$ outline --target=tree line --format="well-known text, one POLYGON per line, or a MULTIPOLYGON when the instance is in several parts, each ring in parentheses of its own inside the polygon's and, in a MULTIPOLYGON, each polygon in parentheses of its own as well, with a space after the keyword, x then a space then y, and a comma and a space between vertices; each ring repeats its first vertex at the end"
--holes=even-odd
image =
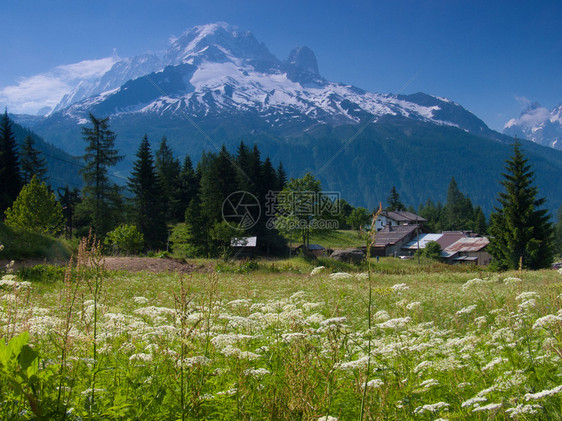
MULTIPOLYGON (((123 158, 115 148, 115 135, 109 127, 109 120, 90 115, 90 125, 82 128, 82 136, 86 144, 81 173, 85 185, 81 191, 67 187, 57 191, 58 199, 48 186, 46 162, 34 145, 32 137, 26 137, 19 152, 6 110, 0 122, 0 212, 6 216, 6 223, 28 227, 44 225, 40 231, 54 235, 64 230, 68 238, 86 235, 90 229, 100 239, 110 238, 110 245, 135 231, 139 237, 135 242, 137 250, 165 250, 170 240, 175 249, 189 256, 216 256, 226 253, 233 238, 254 236, 258 238, 257 249, 267 254, 278 252, 285 247, 285 238, 296 232, 305 245, 310 236, 313 219, 322 219, 322 215, 307 215, 307 225, 296 231, 289 231, 278 225, 267 224, 273 216, 280 222, 292 221, 295 203, 287 203, 288 193, 302 190, 321 192, 320 182, 308 173, 303 179, 288 179, 281 163, 276 169, 268 157, 263 159, 257 146, 250 148, 242 142, 233 154, 223 146, 218 152, 204 152, 195 168, 189 155, 180 161, 173 153, 164 136, 154 154, 147 135, 141 139, 132 170, 124 188, 113 181, 110 170, 123 158), (225 217, 225 203, 233 205, 233 201, 246 206, 245 212, 233 215, 248 218, 240 227, 225 217), (268 192, 285 192, 272 215, 255 215, 246 200, 255 200, 261 212, 271 211, 271 201, 277 199, 268 196, 268 192), (46 204, 39 213, 28 207, 37 205, 38 197, 46 204)), ((502 184, 506 191, 498 197, 500 205, 491 215, 489 228, 483 210, 460 191, 454 177, 450 181, 446 204, 434 203, 429 199, 417 209, 403 205, 394 186, 387 198, 387 210, 410 210, 425 218, 428 230, 435 232, 450 230, 468 230, 492 237, 492 249, 503 267, 513 267, 525 255, 524 264, 530 267, 545 265, 549 258, 544 249, 554 241, 562 254, 562 208, 558 211, 556 227, 551 226, 547 212, 540 209, 545 200, 537 198, 538 191, 533 185, 533 173, 516 143, 513 157, 507 163, 502 184), (517 250, 508 257, 502 257, 501 249, 517 250), (522 240, 515 240, 515 233, 526 232, 522 240)), ((352 206, 342 198, 337 198, 328 208, 338 208, 338 213, 325 216, 337 221, 339 229, 359 229, 370 222, 371 214, 365 208, 352 206)), ((327 200, 318 195, 315 200, 327 200)))

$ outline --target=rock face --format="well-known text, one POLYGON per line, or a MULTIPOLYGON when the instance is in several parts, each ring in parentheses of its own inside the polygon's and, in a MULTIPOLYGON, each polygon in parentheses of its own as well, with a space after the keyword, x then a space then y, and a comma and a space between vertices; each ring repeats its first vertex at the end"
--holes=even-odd
POLYGON ((357 264, 361 262, 365 257, 365 252, 360 249, 344 249, 340 250, 335 250, 329 257, 342 262, 357 264))

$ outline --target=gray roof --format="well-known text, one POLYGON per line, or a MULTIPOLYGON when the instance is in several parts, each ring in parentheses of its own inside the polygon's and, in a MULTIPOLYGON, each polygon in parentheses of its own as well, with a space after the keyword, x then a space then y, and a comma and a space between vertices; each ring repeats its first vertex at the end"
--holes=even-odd
POLYGON ((246 237, 232 238, 231 241, 231 247, 256 247, 257 243, 257 237, 255 236, 253 237, 246 237))
MULTIPOLYGON (((443 234, 419 234, 419 248, 424 249, 429 242, 433 241, 437 241, 443 234)), ((418 248, 418 240, 417 236, 415 238, 403 246, 402 249, 417 250, 418 248)))
POLYGON ((462 238, 457 241, 446 248, 444 251, 451 253, 462 252, 476 252, 480 251, 486 247, 489 243, 488 239, 484 237, 468 237, 466 238, 462 238))
POLYGON ((413 233, 417 229, 417 225, 400 225, 391 227, 386 226, 381 230, 376 233, 375 240, 375 247, 386 247, 384 246, 395 244, 413 233))
POLYGON ((425 218, 408 211, 384 211, 380 214, 384 216, 400 223, 413 223, 428 222, 425 218))

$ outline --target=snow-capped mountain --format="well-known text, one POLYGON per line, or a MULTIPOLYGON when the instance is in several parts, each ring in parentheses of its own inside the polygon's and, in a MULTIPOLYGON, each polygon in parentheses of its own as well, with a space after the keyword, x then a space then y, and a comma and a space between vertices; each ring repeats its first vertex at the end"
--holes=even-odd
POLYGON ((400 96, 367 92, 352 86, 325 80, 319 73, 316 57, 308 47, 299 47, 293 50, 286 61, 279 60, 249 32, 239 32, 223 22, 194 27, 172 41, 168 51, 157 54, 149 54, 120 60, 104 75, 96 81, 84 81, 65 97, 54 111, 82 123, 89 112, 104 115, 147 114, 171 117, 187 115, 197 117, 221 114, 250 114, 258 116, 271 127, 298 126, 300 130, 320 124, 337 125, 367 121, 386 115, 397 116, 457 127, 469 131, 490 131, 483 122, 450 100, 419 94, 412 96, 400 96))
POLYGON ((520 114, 519 118, 508 121, 504 127, 504 134, 526 139, 542 145, 562 150, 562 104, 551 110, 541 107, 539 103, 535 102, 520 114))

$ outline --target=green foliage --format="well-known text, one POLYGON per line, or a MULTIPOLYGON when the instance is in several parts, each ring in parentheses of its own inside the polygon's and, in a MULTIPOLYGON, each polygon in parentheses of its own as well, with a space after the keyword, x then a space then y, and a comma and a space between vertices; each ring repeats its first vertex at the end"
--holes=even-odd
POLYGON ((494 264, 503 269, 515 269, 519 267, 534 269, 549 267, 553 259, 552 228, 547 211, 541 208, 545 201, 545 198, 538 198, 538 188, 533 185, 534 179, 534 174, 527 160, 521 151, 519 143, 514 143, 513 148, 513 155, 506 161, 505 172, 501 183, 506 191, 499 193, 498 200, 501 206, 495 210, 490 219, 490 228, 491 240, 489 248, 494 258, 494 264))
POLYGON ((56 283, 64 280, 65 272, 65 266, 58 266, 43 264, 28 267, 23 267, 17 270, 17 275, 18 279, 23 279, 21 280, 38 283, 56 283))
POLYGON ((14 201, 18 195, 22 186, 22 181, 20 171, 17 147, 11 121, 7 113, 6 109, 0 122, 0 213, 3 213, 14 201))
POLYGON ((62 209, 60 205, 56 200, 54 193, 50 192, 45 183, 39 181, 39 179, 34 175, 30 183, 22 188, 20 193, 11 207, 6 210, 6 224, 10 226, 25 229, 42 234, 53 235, 60 233, 63 225, 63 220, 62 209))
POLYGON ((95 235, 102 239, 105 234, 115 226, 122 210, 120 206, 121 200, 118 186, 109 179, 109 169, 123 159, 115 148, 115 135, 109 128, 109 118, 99 119, 90 114, 89 118, 93 127, 82 127, 82 135, 87 144, 83 158, 85 162, 84 167, 80 170, 85 184, 82 193, 83 199, 78 208, 86 233, 92 227, 95 235))
POLYGON ((144 244, 144 235, 133 225, 120 225, 120 226, 109 232, 104 240, 104 245, 110 254, 121 255, 134 255, 138 254, 142 251, 144 244))
POLYGON ((25 229, 10 227, 0 221, 0 244, 5 245, 4 250, 0 251, 0 258, 14 260, 33 258, 37 258, 51 260, 59 260, 66 261, 72 254, 71 247, 62 240, 53 238, 49 236, 30 231, 25 229))
POLYGON ((146 134, 142 140, 137 153, 137 159, 134 163, 133 169, 131 175, 128 180, 128 186, 133 195, 132 201, 133 207, 134 222, 144 238, 146 248, 152 250, 161 249, 165 248, 168 235, 168 231, 165 219, 165 208, 170 206, 169 198, 165 196, 167 192, 162 189, 161 179, 157 176, 148 139, 146 134))
POLYGON ((168 145, 166 137, 162 137, 159 147, 155 154, 155 169, 160 184, 161 192, 161 202, 165 211, 165 220, 168 222, 176 222, 183 219, 183 214, 189 202, 182 207, 180 199, 180 178, 181 166, 179 160, 174 157, 172 149, 168 145))
POLYGON ((555 236, 557 247, 557 249, 559 256, 562 256, 562 206, 559 207, 557 214, 557 221, 555 229, 555 236))
POLYGON ((424 255, 429 258, 435 260, 439 260, 440 256, 442 250, 440 244, 435 241, 431 241, 426 244, 424 251, 424 255))
POLYGON ((34 175, 37 176, 40 181, 46 182, 48 178, 47 175, 47 164, 45 159, 35 147, 35 141, 31 135, 27 135, 21 148, 20 157, 20 165, 22 180, 24 185, 29 183, 34 175))
POLYGON ((362 207, 358 207, 353 209, 347 219, 347 223, 354 229, 360 232, 363 226, 371 222, 371 216, 365 208, 362 207))
POLYGON ((387 206, 386 210, 389 211, 402 211, 406 209, 405 205, 401 202, 400 198, 395 186, 392 186, 391 192, 387 198, 387 206))

